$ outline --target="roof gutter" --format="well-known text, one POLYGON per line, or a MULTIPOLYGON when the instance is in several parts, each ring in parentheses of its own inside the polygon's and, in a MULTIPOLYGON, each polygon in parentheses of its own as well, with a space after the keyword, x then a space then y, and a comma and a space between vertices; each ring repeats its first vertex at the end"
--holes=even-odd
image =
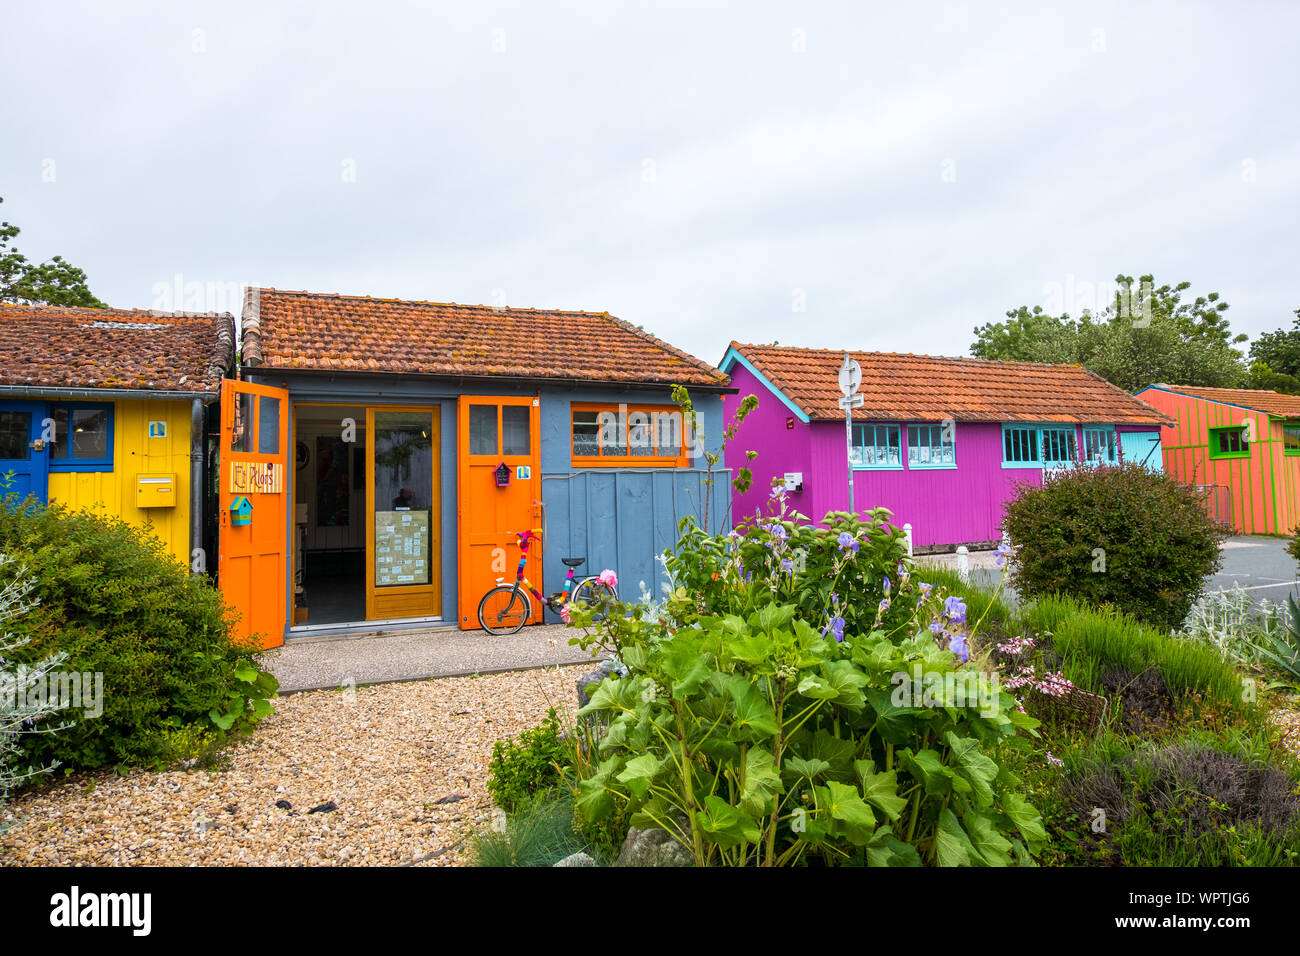
POLYGON ((265 376, 279 375, 360 378, 368 377, 404 379, 417 379, 456 384, 492 382, 518 384, 535 388, 542 385, 563 387, 661 390, 682 383, 691 391, 725 394, 739 393, 739 388, 719 383, 713 385, 696 383, 652 382, 543 377, 539 376, 469 375, 456 376, 434 373, 395 372, 376 370, 293 368, 245 364, 243 370, 246 375, 265 376))
POLYGON ((196 401, 208 404, 218 400, 220 391, 177 391, 167 390, 57 387, 14 385, 0 385, 0 397, 9 396, 28 398, 66 399, 104 401, 136 399, 145 400, 163 400, 196 401))

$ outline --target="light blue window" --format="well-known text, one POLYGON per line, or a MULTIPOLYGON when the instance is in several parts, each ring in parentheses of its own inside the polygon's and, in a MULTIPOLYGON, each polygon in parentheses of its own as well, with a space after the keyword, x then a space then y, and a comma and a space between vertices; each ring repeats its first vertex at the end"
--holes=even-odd
POLYGON ((1114 465, 1118 463, 1118 445, 1115 427, 1084 427, 1084 460, 1095 464, 1114 465))
POLYGON ((930 468, 948 468, 955 467, 955 424, 946 425, 908 425, 908 467, 921 469, 930 468))
POLYGON ((1041 429, 1041 444, 1043 463, 1045 467, 1062 467, 1074 464, 1077 460, 1075 428, 1071 427, 1052 427, 1041 429))
POLYGON ((863 468, 902 468, 901 447, 901 427, 897 425, 878 424, 874 425, 853 425, 853 442, 851 460, 854 467, 863 468))

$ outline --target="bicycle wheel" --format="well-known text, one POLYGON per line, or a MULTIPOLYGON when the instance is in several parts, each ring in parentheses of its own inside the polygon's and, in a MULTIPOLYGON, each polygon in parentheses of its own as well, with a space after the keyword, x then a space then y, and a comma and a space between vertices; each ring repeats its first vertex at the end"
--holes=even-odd
POLYGON ((599 581, 597 577, 593 576, 585 579, 575 587, 571 600, 575 605, 584 606, 608 600, 617 600, 617 594, 615 589, 599 581))
POLYGON ((478 620, 483 629, 492 635, 509 635, 518 632, 530 618, 532 613, 531 602, 526 592, 513 585, 501 584, 488 591, 481 600, 478 610, 478 620))

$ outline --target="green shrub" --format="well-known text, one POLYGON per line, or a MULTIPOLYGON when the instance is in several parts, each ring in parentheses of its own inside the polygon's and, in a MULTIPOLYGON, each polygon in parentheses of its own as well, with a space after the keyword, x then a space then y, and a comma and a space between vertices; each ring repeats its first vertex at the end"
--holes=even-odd
POLYGON ((562 785, 561 767, 568 763, 569 747, 561 737, 558 717, 554 708, 550 708, 546 718, 536 727, 523 731, 517 742, 499 740, 494 743, 487 788, 497 805, 508 814, 515 814, 526 808, 537 794, 550 791, 562 785))
POLYGON ((997 758, 1001 748, 1028 745, 1018 731, 1032 733, 1036 723, 972 669, 965 668, 968 610, 958 598, 918 582, 878 511, 866 525, 842 513, 828 515, 822 528, 799 524, 782 511, 777 520, 746 521, 736 536, 708 536, 686 518, 676 551, 666 559, 671 592, 651 620, 642 605, 573 609, 572 624, 585 632, 572 642, 617 654, 630 674, 603 680, 579 715, 602 713, 608 720, 595 769, 579 775, 577 809, 589 822, 628 812, 633 826, 663 828, 691 851, 697 865, 1000 865, 1029 862, 1044 835, 1039 816, 997 758), (919 673, 926 689, 913 691, 912 677, 919 673))
POLYGON ((17 506, 11 495, 0 507, 0 550, 10 555, 33 575, 39 605, 15 624, 15 634, 29 642, 12 656, 16 663, 37 661, 52 653, 67 654, 61 670, 102 675, 102 714, 93 718, 80 711, 63 712, 76 723, 59 734, 33 734, 22 740, 26 757, 36 764, 59 760, 66 768, 88 768, 117 763, 152 764, 169 762, 179 752, 194 758, 230 733, 246 730, 270 711, 278 682, 258 667, 256 649, 233 640, 228 612, 217 590, 176 561, 156 537, 117 518, 62 507, 17 506))
POLYGON ((1295 768, 1285 769, 1274 764, 1269 746, 1263 736, 1216 736, 1196 731, 1172 743, 1106 737, 1066 760, 1068 771, 1060 783, 1060 808, 1064 842, 1077 846, 1087 861, 1153 866, 1300 865, 1300 803, 1295 768))
POLYGON ((1058 593, 1070 595, 1089 605, 1111 604, 1146 623, 1168 629, 1180 625, 1202 589, 1204 578, 1222 566, 1219 545, 1228 532, 1209 518, 1197 492, 1166 475, 1152 473, 1130 462, 1116 467, 1078 466, 1046 477, 1041 487, 1021 485, 1006 509, 1003 527, 1019 550, 1012 563, 1012 583, 1022 600, 1058 593))
POLYGON ((1080 688, 1097 693, 1106 693, 1105 678, 1108 671, 1120 671, 1134 676, 1155 670, 1172 698, 1200 693, 1238 711, 1244 709, 1242 677, 1211 647, 1169 636, 1111 608, 1093 609, 1067 596, 1047 596, 1021 609, 1018 619, 1033 632, 1046 636, 1059 659, 1064 676, 1080 688))
POLYGON ((482 867, 550 867, 560 860, 585 849, 584 841, 573 829, 574 809, 570 795, 557 791, 540 792, 517 804, 517 810, 501 828, 476 831, 472 839, 471 852, 475 865, 482 867))

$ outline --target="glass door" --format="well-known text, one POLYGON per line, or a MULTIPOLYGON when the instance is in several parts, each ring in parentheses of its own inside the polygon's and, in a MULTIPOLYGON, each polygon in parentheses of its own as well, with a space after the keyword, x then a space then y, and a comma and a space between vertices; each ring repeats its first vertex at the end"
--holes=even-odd
POLYGON ((367 480, 368 524, 366 567, 366 613, 368 621, 439 616, 441 609, 440 552, 441 548, 439 451, 440 447, 440 414, 437 408, 371 408, 367 410, 368 457, 367 480))

